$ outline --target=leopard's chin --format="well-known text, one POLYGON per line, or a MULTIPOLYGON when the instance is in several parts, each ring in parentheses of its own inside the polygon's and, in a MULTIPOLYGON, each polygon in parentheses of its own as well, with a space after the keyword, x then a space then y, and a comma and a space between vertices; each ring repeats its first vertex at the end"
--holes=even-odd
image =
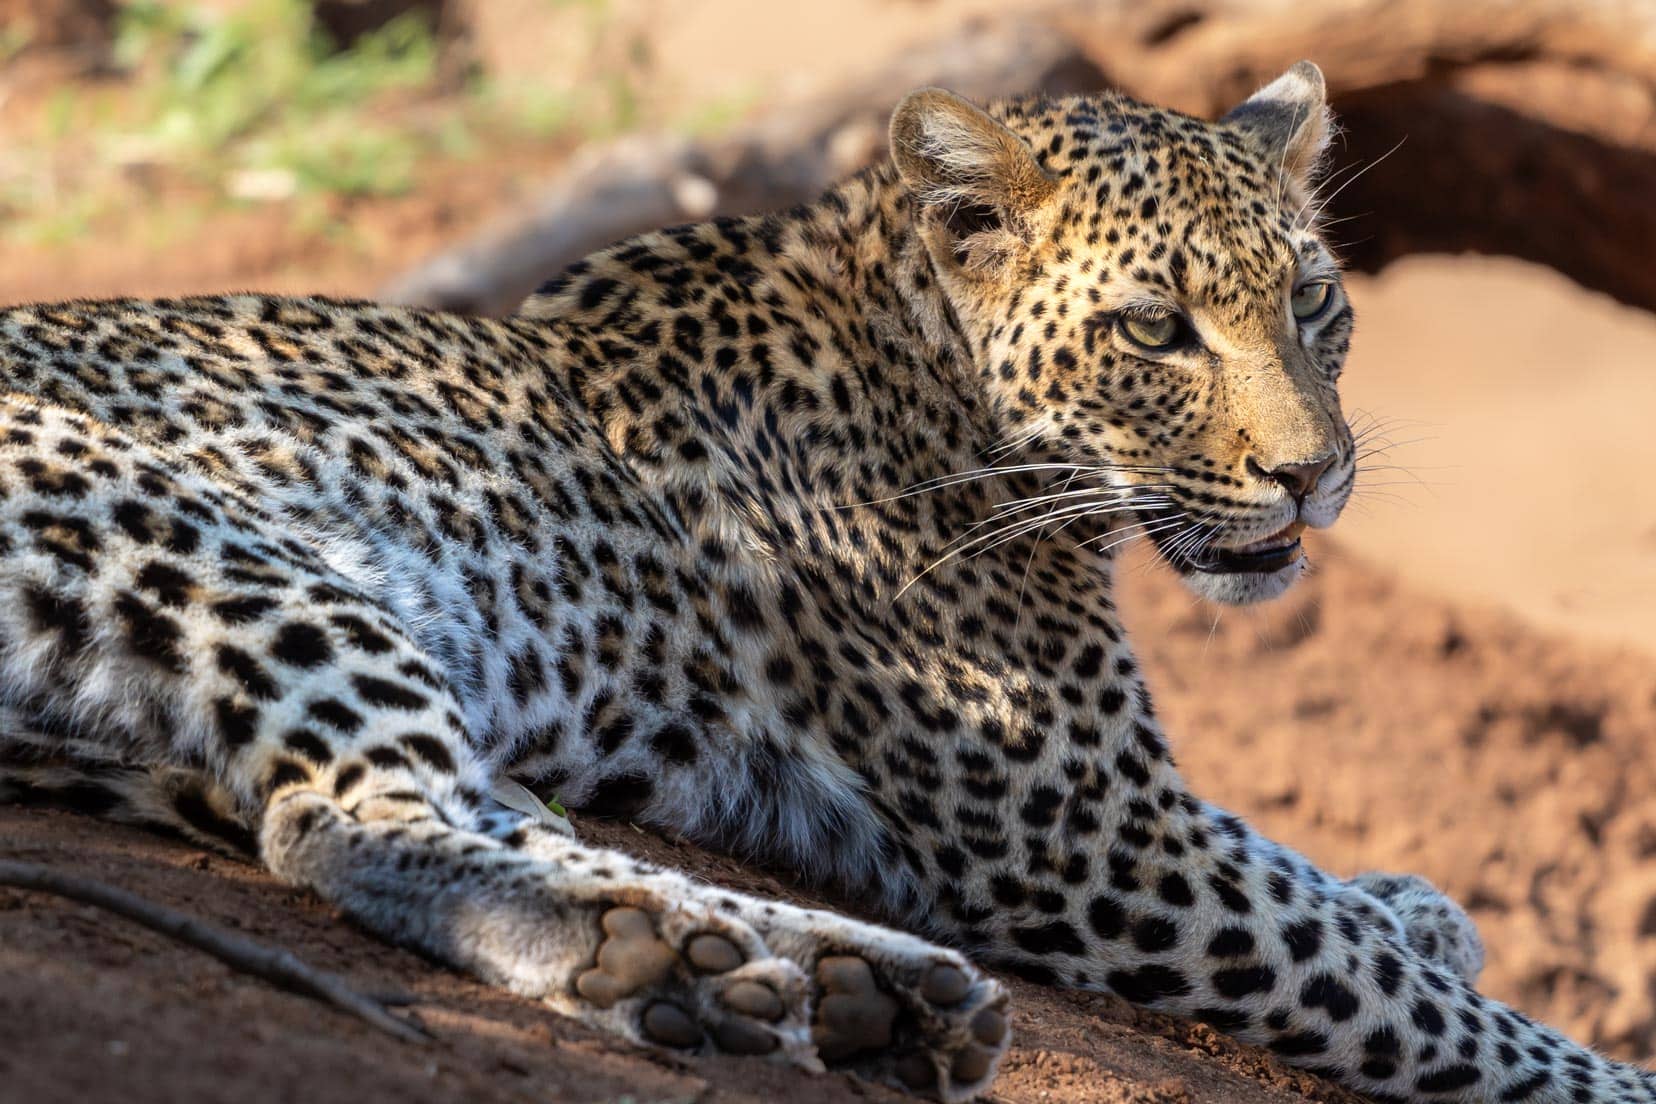
POLYGON ((1304 553, 1297 553, 1294 559, 1271 570, 1236 570, 1212 571, 1196 567, 1179 571, 1185 585, 1198 596, 1220 604, 1242 606, 1271 600, 1284 594, 1303 574, 1305 563, 1304 553))
POLYGON ((1303 573, 1306 559, 1300 537, 1306 524, 1297 521, 1266 537, 1238 546, 1207 545, 1194 555, 1183 551, 1177 541, 1157 542, 1158 550, 1195 594, 1216 603, 1241 606, 1270 600, 1284 594, 1303 573))

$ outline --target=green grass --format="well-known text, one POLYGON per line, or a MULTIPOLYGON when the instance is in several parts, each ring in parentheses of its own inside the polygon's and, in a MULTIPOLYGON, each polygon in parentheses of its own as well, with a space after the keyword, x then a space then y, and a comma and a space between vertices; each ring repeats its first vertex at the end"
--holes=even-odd
MULTIPOLYGON (((677 105, 663 118, 647 118, 637 80, 649 67, 641 39, 629 43, 626 58, 570 89, 521 77, 506 83, 482 72, 460 72, 421 13, 410 12, 340 48, 319 29, 311 0, 251 0, 225 9, 182 0, 127 0, 120 11, 114 49, 117 79, 68 86, 48 97, 35 140, 0 165, 0 233, 45 244, 67 244, 97 226, 134 228, 169 198, 207 207, 279 201, 292 205, 295 228, 312 233, 344 218, 335 199, 399 195, 415 187, 420 167, 434 158, 474 159, 503 143, 608 137, 649 123, 700 134, 726 126, 754 101, 746 95, 718 103, 677 105)), ((613 19, 608 0, 547 0, 582 12, 583 32, 597 43, 613 19)), ((0 34, 0 62, 24 45, 0 34)))
POLYGON ((255 0, 227 15, 148 0, 124 8, 115 47, 117 63, 138 74, 136 124, 128 134, 145 142, 154 156, 189 169, 218 191, 230 193, 253 172, 290 180, 295 192, 384 195, 404 191, 411 185, 413 167, 432 138, 418 130, 375 121, 366 108, 392 93, 414 94, 432 88, 438 77, 438 46, 431 27, 417 14, 406 14, 338 51, 317 28, 310 5, 298 0, 255 0))

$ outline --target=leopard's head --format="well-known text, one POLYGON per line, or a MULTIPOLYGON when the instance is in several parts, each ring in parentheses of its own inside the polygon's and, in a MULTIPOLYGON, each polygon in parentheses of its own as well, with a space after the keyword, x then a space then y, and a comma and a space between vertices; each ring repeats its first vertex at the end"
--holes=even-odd
POLYGON ((997 461, 1055 461, 1053 499, 1027 513, 1117 533, 1130 518, 1199 594, 1225 603, 1248 603, 1281 594, 1303 572, 1302 529, 1331 525, 1353 489, 1355 449, 1336 389, 1354 319, 1334 257, 1317 233, 1315 177, 1332 128, 1322 74, 1303 61, 1214 124, 1112 95, 1008 101, 983 110, 944 90, 914 92, 896 109, 891 128, 893 157, 911 193, 943 298, 970 344, 972 360, 1002 432, 997 461))

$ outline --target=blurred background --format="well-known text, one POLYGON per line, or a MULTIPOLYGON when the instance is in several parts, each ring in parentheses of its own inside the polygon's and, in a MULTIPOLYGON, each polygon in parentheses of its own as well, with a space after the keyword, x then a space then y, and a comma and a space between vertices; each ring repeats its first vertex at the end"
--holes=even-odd
POLYGON ((1128 572, 1180 755, 1198 784, 1339 869, 1384 866, 1428 873, 1469 903, 1492 943, 1491 988, 1576 1034, 1640 1059, 1656 1050, 1656 804, 1651 803, 1656 686, 1656 0, 816 0, 0 0, 0 301, 254 289, 386 298, 454 309, 505 312, 534 284, 590 249, 649 225, 791 204, 882 153, 884 115, 906 88, 941 82, 973 96, 1114 86, 1197 114, 1216 115, 1302 56, 1322 65, 1344 127, 1326 188, 1329 233, 1349 262, 1360 325, 1343 387, 1349 413, 1380 430, 1352 509, 1312 553, 1328 574, 1286 613, 1194 611, 1147 572, 1128 572), (1238 742, 1262 765, 1237 772, 1238 742))

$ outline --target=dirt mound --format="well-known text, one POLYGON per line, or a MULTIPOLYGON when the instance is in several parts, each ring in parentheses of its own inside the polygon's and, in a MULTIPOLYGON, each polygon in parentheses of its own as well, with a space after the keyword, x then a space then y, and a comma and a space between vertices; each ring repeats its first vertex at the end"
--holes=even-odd
MULTIPOLYGON (((1656 662, 1554 642, 1497 613, 1463 610, 1416 594, 1380 572, 1318 548, 1319 572, 1280 605, 1247 615, 1195 606, 1163 572, 1126 569, 1130 614, 1180 758, 1197 791, 1248 815, 1265 830, 1345 874, 1376 867, 1425 873, 1469 905, 1490 945, 1489 992, 1626 1057, 1647 1057, 1656 1033, 1648 981, 1656 954, 1656 801, 1641 743, 1656 724, 1656 662)), ((316 1101, 498 1100, 831 1101, 903 1099, 839 1076, 811 1077, 760 1062, 679 1060, 630 1048, 371 939, 308 894, 279 886, 258 870, 156 837, 52 811, 0 809, 0 857, 33 859, 92 874, 291 950, 370 989, 409 989, 436 1044, 414 1049, 82 906, 0 889, 0 1013, 9 1045, 0 1052, 0 1099, 44 1101, 114 1096, 133 1101, 303 1098, 316 1101)), ((1015 981, 1015 1045, 995 1092, 1003 1104, 1353 1101, 1354 1097, 1205 1028, 1136 1011, 1110 996, 1050 991, 1015 981)), ((582 823, 591 837, 747 890, 820 904, 786 879, 618 824, 582 823)))

